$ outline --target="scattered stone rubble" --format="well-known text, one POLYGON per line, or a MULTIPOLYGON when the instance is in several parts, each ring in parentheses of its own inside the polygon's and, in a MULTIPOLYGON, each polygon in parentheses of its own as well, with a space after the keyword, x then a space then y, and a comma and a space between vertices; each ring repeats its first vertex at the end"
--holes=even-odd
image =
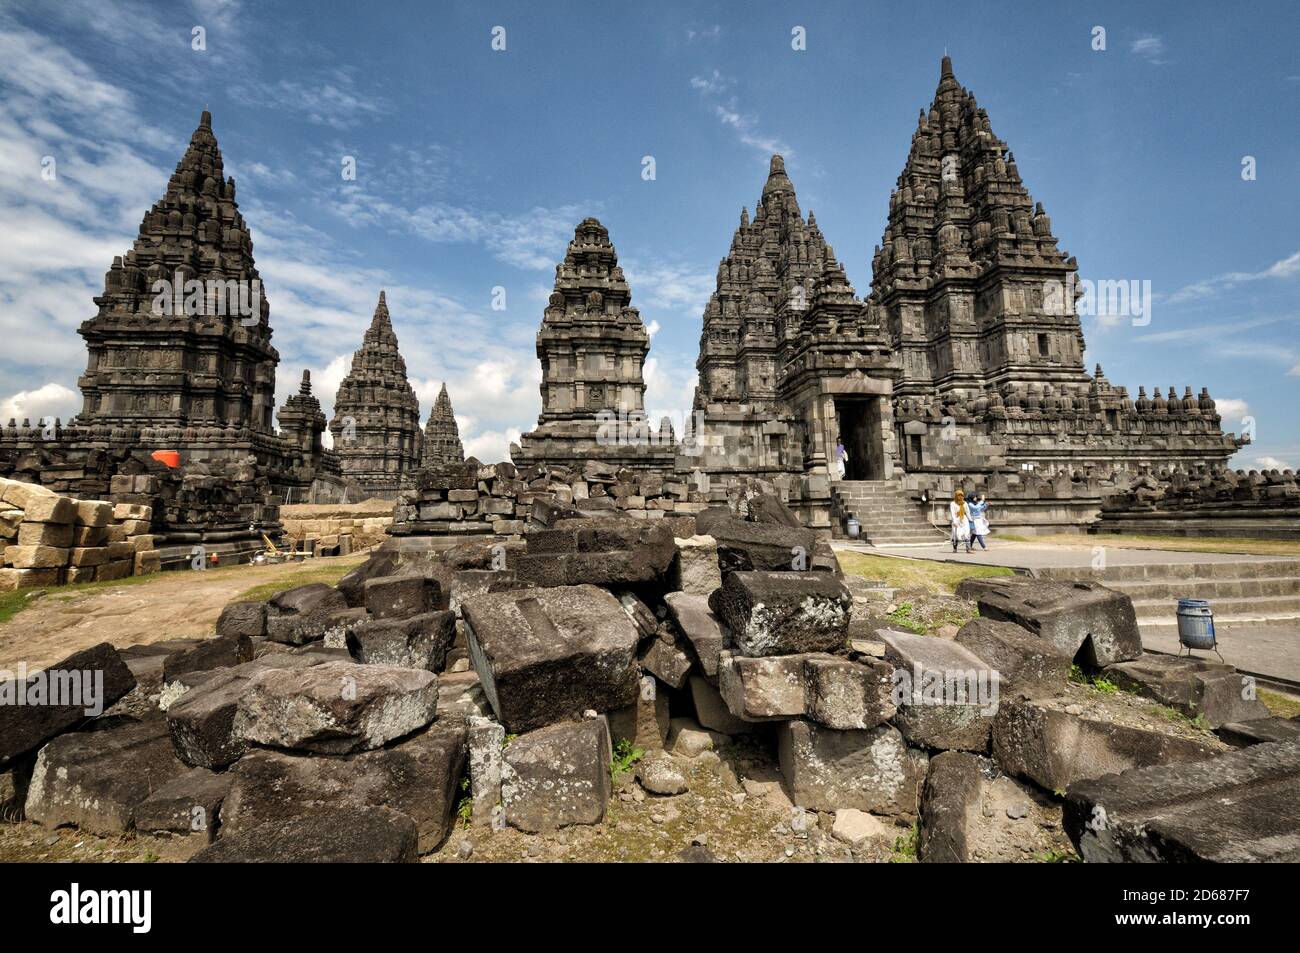
MULTIPOLYGON (((0 707, 0 796, 38 824, 141 837, 167 860, 411 860, 438 854, 459 823, 478 837, 548 838, 605 821, 612 804, 646 802, 664 823, 711 777, 730 774, 732 808, 762 812, 784 803, 787 832, 815 830, 822 856, 879 861, 915 834, 915 856, 924 862, 1083 859, 1293 859, 1300 854, 1300 802, 1294 797, 1300 741, 1274 740, 1292 726, 1229 687, 1249 683, 1224 665, 1141 654, 1128 597, 1099 586, 1028 580, 968 587, 983 613, 951 638, 884 630, 853 634, 853 619, 871 615, 864 585, 848 585, 832 558, 780 570, 765 527, 784 525, 788 511, 761 498, 746 508, 649 522, 615 511, 596 517, 546 501, 520 539, 469 540, 441 550, 425 537, 395 537, 335 586, 312 584, 225 608, 213 639, 116 650, 105 644, 53 668, 103 671, 108 712, 95 719, 73 708, 0 707), (1105 692, 1078 682, 1071 667, 1130 689, 1105 692), (1225 824, 1211 806, 1227 796, 1235 803, 1225 824), (732 764, 767 764, 739 781, 732 764), (728 546, 702 531, 724 528, 728 546)), ((713 857, 699 842, 682 846, 682 860, 713 857)), ((467 839, 452 851, 459 860, 475 852, 467 839)))
POLYGON ((161 562, 152 530, 152 508, 148 505, 74 499, 56 494, 43 486, 0 478, 0 592, 30 587, 112 580, 158 571, 161 562))

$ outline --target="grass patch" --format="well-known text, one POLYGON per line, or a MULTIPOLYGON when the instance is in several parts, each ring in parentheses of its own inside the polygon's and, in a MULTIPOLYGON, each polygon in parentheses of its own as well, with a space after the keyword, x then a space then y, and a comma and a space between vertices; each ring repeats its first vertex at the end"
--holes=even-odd
POLYGON ((1300 716, 1300 697, 1279 692, 1261 687, 1257 689, 1257 696, 1265 705, 1273 715, 1287 718, 1300 716))
POLYGON ((899 836, 895 841, 890 859, 890 863, 913 863, 917 862, 919 839, 919 823, 913 825, 907 834, 899 836))
POLYGON ((963 579, 1014 575, 1014 571, 1006 567, 969 565, 932 560, 912 559, 862 553, 839 549, 836 554, 843 571, 869 579, 883 581, 887 586, 902 589, 918 588, 933 592, 951 594, 963 579))
POLYGON ((631 770, 633 765, 645 755, 644 750, 634 746, 630 739, 621 739, 614 747, 610 770, 611 780, 617 783, 621 775, 631 770))
POLYGON ((147 584, 162 578, 161 572, 144 575, 126 577, 122 579, 97 582, 79 583, 54 587, 33 587, 0 594, 0 624, 6 622, 24 609, 46 599, 65 600, 103 589, 147 584))
POLYGON ((1072 852, 1051 850, 1052 851, 1043 852, 1035 855, 1035 861, 1042 863, 1077 863, 1082 862, 1080 857, 1072 852))
POLYGON ((323 583, 333 586, 345 575, 359 564, 359 560, 339 564, 338 560, 331 560, 324 565, 313 565, 307 561, 300 570, 250 588, 237 596, 233 601, 260 601, 268 599, 283 591, 312 583, 323 583))

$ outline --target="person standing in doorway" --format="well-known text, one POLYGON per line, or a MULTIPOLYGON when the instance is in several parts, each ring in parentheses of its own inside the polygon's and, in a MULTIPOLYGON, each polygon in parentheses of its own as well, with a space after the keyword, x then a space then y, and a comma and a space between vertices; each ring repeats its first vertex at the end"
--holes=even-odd
POLYGON ((970 514, 965 499, 964 491, 959 489, 955 492, 953 501, 949 504, 950 523, 952 534, 951 540, 954 554, 957 550, 959 545, 964 543, 967 553, 971 553, 970 532, 970 514))
POLYGON ((970 535, 971 541, 968 547, 968 551, 973 551, 976 541, 982 550, 988 550, 983 539, 989 534, 989 529, 987 516, 988 506, 986 498, 983 494, 977 494, 968 507, 970 518, 970 535))
POLYGON ((835 450, 835 468, 836 478, 841 481, 845 479, 847 459, 847 452, 841 437, 837 435, 837 442, 835 450))

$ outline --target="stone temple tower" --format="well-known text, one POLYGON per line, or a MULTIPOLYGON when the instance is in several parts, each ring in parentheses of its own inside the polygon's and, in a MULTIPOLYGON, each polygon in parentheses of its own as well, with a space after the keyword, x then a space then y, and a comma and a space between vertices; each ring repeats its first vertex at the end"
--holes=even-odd
POLYGON ((537 353, 542 365, 542 410, 536 430, 524 435, 511 452, 515 464, 526 465, 538 462, 582 468, 587 460, 600 460, 616 465, 667 472, 673 468, 672 437, 651 430, 645 420, 643 366, 650 340, 637 309, 631 306, 631 293, 606 228, 592 217, 578 224, 563 261, 556 267, 556 280, 537 338, 537 353))
POLYGON ((354 353, 351 370, 340 384, 334 406, 334 416, 329 425, 344 476, 354 479, 367 491, 379 496, 395 494, 401 487, 404 478, 419 467, 421 435, 418 400, 407 378, 406 366, 399 352, 397 337, 392 326, 384 292, 380 291, 377 306, 361 347, 354 353))
POLYGON ((88 348, 88 366, 79 381, 84 403, 76 422, 82 426, 231 430, 232 439, 274 438, 273 416, 277 351, 272 347, 268 305, 254 261, 251 237, 235 200, 235 180, 225 177, 221 152, 212 130, 210 114, 205 110, 162 198, 144 215, 135 244, 124 256, 115 258, 106 276, 103 294, 94 299, 99 312, 78 329, 88 348))
POLYGON ((425 468, 444 464, 465 462, 464 451, 448 392, 444 381, 432 408, 424 430, 421 466, 425 468))

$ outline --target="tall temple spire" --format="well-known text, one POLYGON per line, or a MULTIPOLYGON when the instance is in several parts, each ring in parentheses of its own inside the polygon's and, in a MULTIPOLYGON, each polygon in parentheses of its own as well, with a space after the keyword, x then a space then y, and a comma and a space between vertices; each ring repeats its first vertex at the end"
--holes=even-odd
POLYGON ((335 401, 335 414, 329 425, 344 475, 355 479, 370 492, 389 496, 400 488, 405 477, 419 466, 422 440, 418 400, 407 378, 407 370, 390 317, 385 293, 381 290, 372 320, 364 335, 361 347, 354 353, 350 372, 341 383, 335 401))
POLYGON ((234 181, 225 179, 221 152, 206 109, 162 196, 144 216, 134 246, 114 260, 105 278, 104 293, 94 300, 99 312, 79 328, 89 351, 87 369, 79 381, 85 402, 77 421, 84 425, 155 427, 233 427, 271 436, 277 352, 271 345, 270 310, 253 257, 253 242, 235 200, 234 181), (138 359, 141 352, 149 352, 148 361, 138 359))
POLYGON ((448 392, 444 382, 431 410, 424 432, 421 466, 427 468, 434 466, 464 462, 464 451, 448 392))

